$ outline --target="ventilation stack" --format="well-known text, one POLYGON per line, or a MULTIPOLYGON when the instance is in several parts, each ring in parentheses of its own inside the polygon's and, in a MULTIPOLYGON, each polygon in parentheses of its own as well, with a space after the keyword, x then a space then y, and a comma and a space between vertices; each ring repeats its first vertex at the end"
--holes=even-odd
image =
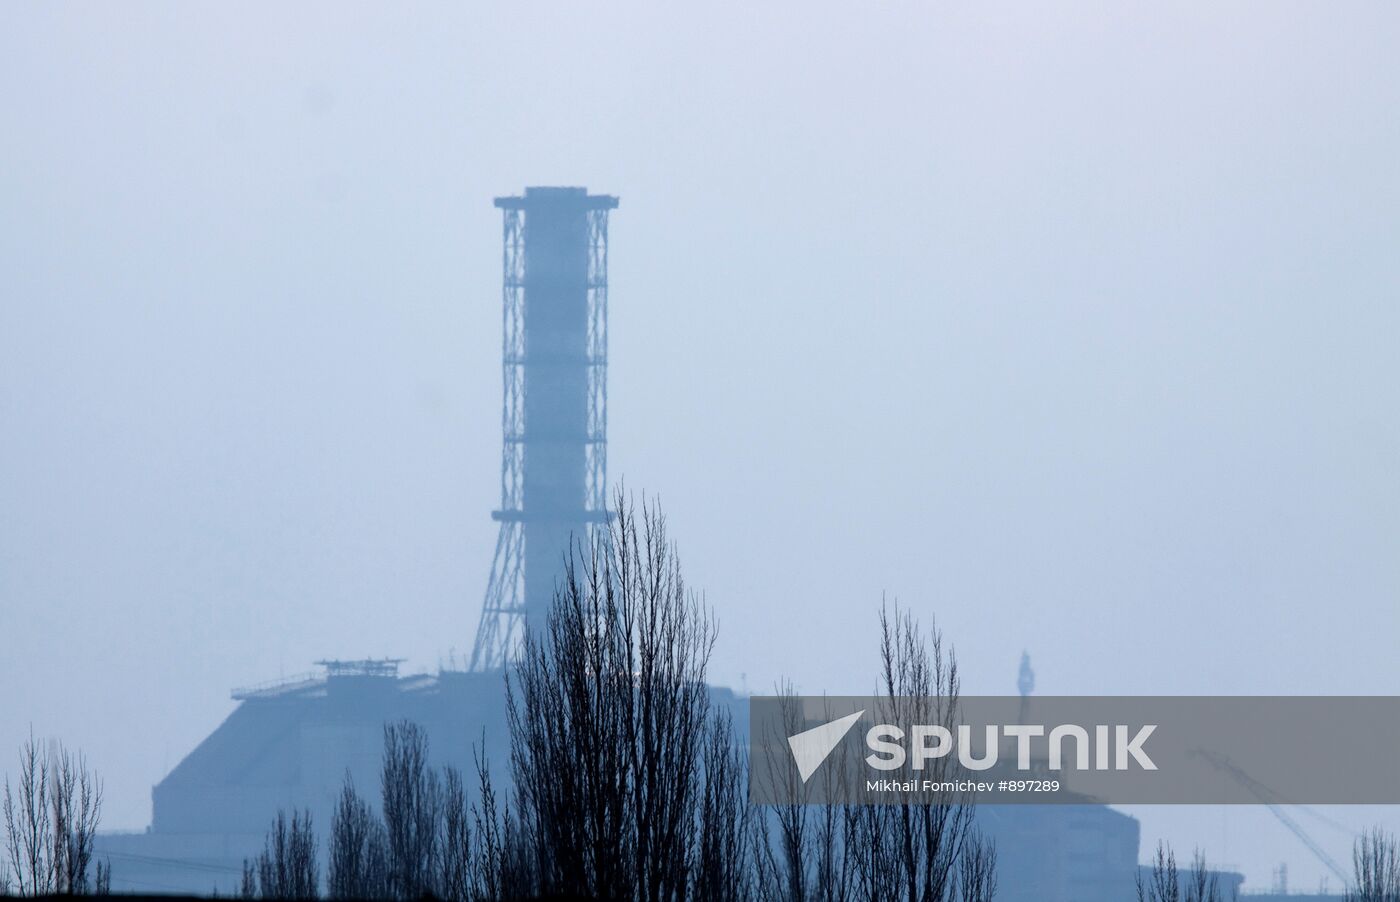
POLYGON ((496 198, 495 205, 503 211, 503 443, 500 509, 492 513, 501 526, 471 662, 472 670, 498 669, 508 661, 527 624, 543 625, 572 542, 588 543, 593 528, 606 522, 607 221, 619 199, 572 187, 531 187, 521 196, 496 198))

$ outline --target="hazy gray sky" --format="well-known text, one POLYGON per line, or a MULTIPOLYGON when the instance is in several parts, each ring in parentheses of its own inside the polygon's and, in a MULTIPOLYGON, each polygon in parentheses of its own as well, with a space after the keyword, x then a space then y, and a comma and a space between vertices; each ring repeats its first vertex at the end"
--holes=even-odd
MULTIPOLYGON (((612 223, 611 476, 662 498, 689 573, 721 618, 716 679, 758 691, 787 676, 806 691, 863 692, 874 684, 875 613, 885 592, 938 621, 960 654, 969 691, 1012 692, 1021 649, 1032 652, 1041 693, 1400 693, 1400 353, 1400 9, 1393 4, 705 4, 6 4, 0 7, 0 686, 0 770, 29 729, 83 747, 106 777, 108 826, 147 824, 150 786, 229 713, 229 688, 303 670, 319 656, 400 655, 423 669, 470 648, 493 546, 499 485, 500 222, 490 198, 534 184, 578 184, 623 198, 612 223)), ((1145 846, 1162 834, 1245 868, 1256 887, 1285 858, 1300 885, 1316 885, 1317 865, 1265 811, 1142 811, 1145 846)))

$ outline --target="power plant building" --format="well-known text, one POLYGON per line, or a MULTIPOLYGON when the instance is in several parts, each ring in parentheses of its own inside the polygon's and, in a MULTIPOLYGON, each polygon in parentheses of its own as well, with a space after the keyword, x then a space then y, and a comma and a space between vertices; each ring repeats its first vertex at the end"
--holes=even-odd
MULTIPOLYGON (((570 550, 607 522, 607 436, 608 216, 619 200, 575 187, 530 187, 521 195, 495 199, 503 220, 502 462, 498 536, 469 669, 422 675, 401 675, 398 660, 322 661, 316 673, 234 692, 235 711, 153 788, 152 826, 142 834, 100 833, 97 854, 111 860, 113 891, 236 894, 243 861, 261 852, 265 832, 278 810, 308 809, 324 839, 336 798, 347 776, 366 799, 377 800, 383 726, 406 718, 427 729, 432 764, 457 766, 472 781, 474 748, 485 752, 500 783, 509 765, 503 672, 526 627, 542 623, 570 550)), ((982 826, 997 842, 1001 866, 999 899, 1015 902, 1117 902, 1130 897, 1138 853, 1138 822, 1103 806, 1049 806, 981 811, 982 826)), ((714 688, 714 704, 731 708, 737 726, 747 725, 745 701, 726 689, 714 688)))

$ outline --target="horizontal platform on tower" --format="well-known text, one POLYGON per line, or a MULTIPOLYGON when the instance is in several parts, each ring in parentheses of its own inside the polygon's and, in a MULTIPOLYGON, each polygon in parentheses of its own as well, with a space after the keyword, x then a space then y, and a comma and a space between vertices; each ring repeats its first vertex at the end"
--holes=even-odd
POLYGON ((492 510, 492 520, 506 522, 523 522, 604 523, 610 521, 613 515, 610 511, 590 510, 579 510, 563 511, 557 510, 527 511, 518 509, 492 510))
POLYGON ((606 444, 606 438, 600 435, 575 434, 534 434, 508 435, 504 437, 504 443, 511 444, 545 443, 554 442, 577 444, 606 444))
POLYGON ((494 204, 497 208, 512 210, 528 210, 533 207, 547 206, 564 207, 572 207, 585 210, 609 210, 618 208, 619 200, 616 196, 604 195, 588 195, 586 188, 566 187, 529 187, 524 196, 495 197, 494 204))
POLYGON ((529 355, 506 355, 503 359, 504 364, 511 366, 532 366, 536 367, 553 366, 563 366, 578 367, 582 366, 597 367, 605 367, 607 363, 606 356, 600 355, 574 354, 552 354, 537 353, 529 355))

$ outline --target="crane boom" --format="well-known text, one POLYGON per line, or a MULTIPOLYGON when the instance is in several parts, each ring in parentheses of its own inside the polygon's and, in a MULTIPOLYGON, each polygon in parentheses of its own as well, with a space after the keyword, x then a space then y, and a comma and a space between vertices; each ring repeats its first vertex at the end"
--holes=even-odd
POLYGON ((1197 749, 1194 754, 1199 755, 1247 789, 1291 832, 1306 846, 1313 855, 1345 885, 1349 879, 1343 869, 1302 827, 1283 806, 1286 802, 1275 792, 1250 776, 1229 759, 1209 750, 1197 749))

